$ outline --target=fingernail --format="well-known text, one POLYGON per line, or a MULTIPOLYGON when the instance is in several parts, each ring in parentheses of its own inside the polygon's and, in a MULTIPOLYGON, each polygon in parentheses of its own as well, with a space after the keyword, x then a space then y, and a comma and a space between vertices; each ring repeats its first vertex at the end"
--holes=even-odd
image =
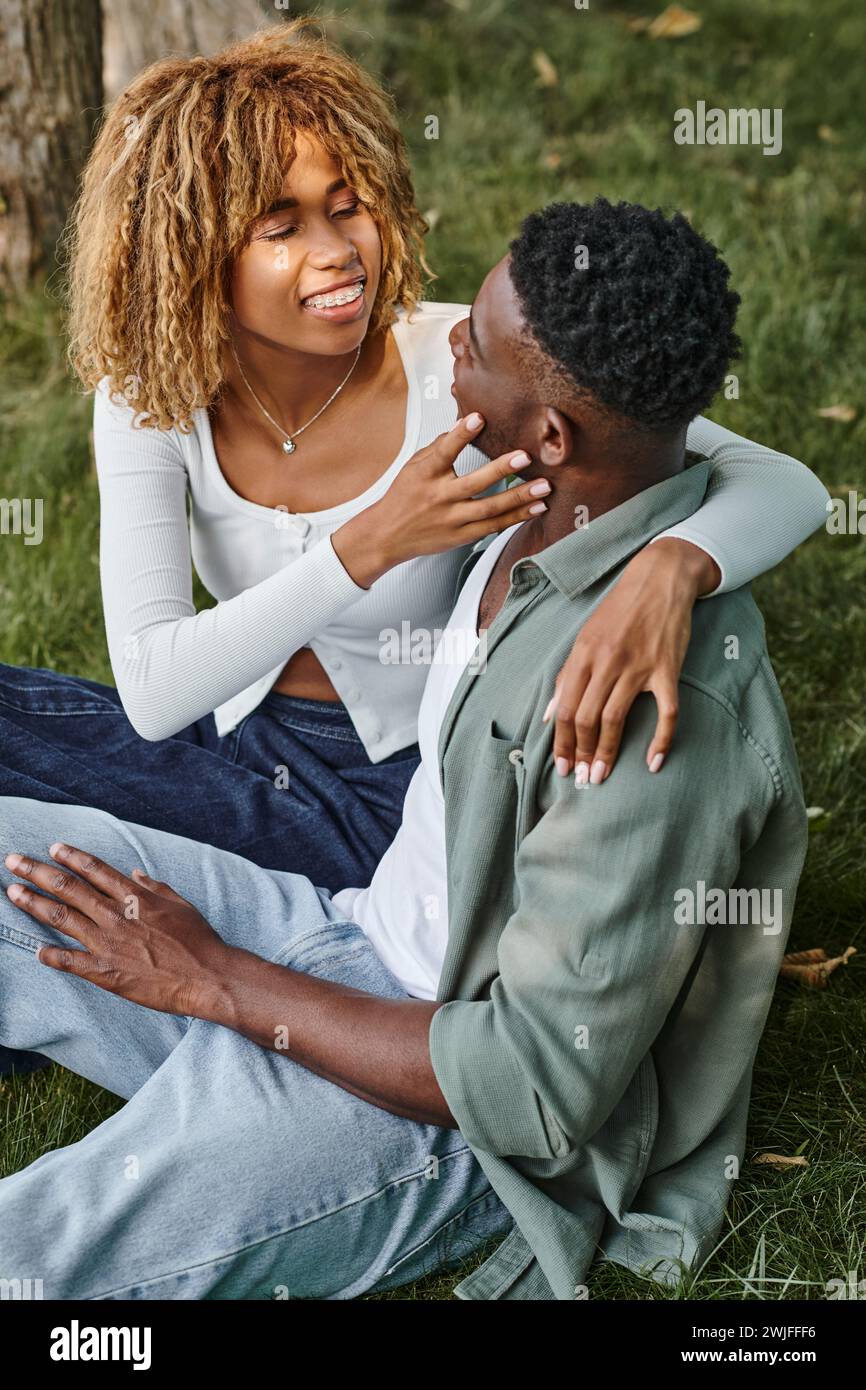
POLYGON ((527 510, 531 514, 539 514, 548 510, 547 504, 542 502, 532 504, 527 510))
POLYGON ((66 853, 67 851, 67 846, 61 842, 57 842, 52 844, 49 850, 50 855, 55 858, 66 853))
POLYGON ((528 454, 522 450, 512 455, 510 461, 515 468, 518 468, 527 465, 530 461, 528 454))
POLYGON ((567 776, 570 770, 569 760, 563 756, 557 756, 555 763, 557 773, 561 776, 567 776))
POLYGON ((465 418, 464 423, 468 429, 477 429, 482 423, 482 418, 480 414, 475 411, 465 418))
POLYGON ((529 494, 533 496, 543 496, 548 494, 551 490, 551 484, 546 480, 540 480, 531 485, 529 489, 529 494))
POLYGON ((22 885, 16 883, 8 886, 6 891, 8 896, 14 901, 17 901, 24 896, 25 889, 22 885))
POLYGON ((551 717, 555 710, 558 700, 558 693, 555 693, 548 704, 542 717, 544 722, 547 722, 551 717))
POLYGON ((586 785, 589 779, 589 764, 585 762, 580 762, 577 766, 575 773, 575 781, 576 785, 586 785))
POLYGON ((664 754, 658 753, 653 758, 649 765, 649 770, 654 773, 660 769, 664 760, 664 754))
POLYGON ((593 785, 598 785, 603 781, 606 770, 606 764, 600 760, 596 760, 593 764, 589 782, 593 785))
POLYGON ((14 871, 19 867, 21 861, 21 857, 18 853, 10 852, 5 857, 5 865, 14 871))

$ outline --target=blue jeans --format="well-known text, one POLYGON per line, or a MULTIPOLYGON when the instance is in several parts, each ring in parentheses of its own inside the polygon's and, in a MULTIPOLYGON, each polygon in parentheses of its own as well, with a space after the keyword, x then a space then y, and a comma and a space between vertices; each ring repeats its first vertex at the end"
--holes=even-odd
POLYGON ((328 892, 301 875, 262 868, 239 856, 89 809, 0 796, 0 1041, 15 1049, 34 1049, 126 1099, 126 1105, 79 1142, 49 1153, 0 1182, 0 1278, 42 1279, 45 1299, 345 1299, 398 1286, 435 1269, 452 1268, 514 1223, 459 1131, 421 1124, 378 1108, 299 1065, 288 1052, 272 1052, 217 1024, 152 1011, 38 963, 34 953, 41 943, 69 944, 69 939, 23 913, 4 894, 11 876, 1 860, 11 849, 44 859, 56 838, 87 849, 128 874, 137 864, 194 903, 223 939, 277 963, 385 997, 408 998, 357 926, 336 912, 328 892))
POLYGON ((44 669, 19 668, 0 664, 0 794, 95 807, 121 818, 227 849, 265 867, 301 873, 334 892, 346 886, 366 886, 399 828, 407 786, 421 759, 415 743, 373 765, 343 704, 272 693, 231 732, 220 738, 211 714, 168 739, 149 743, 133 730, 114 687, 44 669))
MULTIPOLYGON (((399 827, 406 790, 421 757, 416 743, 377 764, 371 763, 344 704, 272 693, 230 733, 220 738, 210 714, 166 741, 147 742, 133 730, 114 687, 44 669, 17 668, 0 663, 0 794, 95 807, 124 819, 228 849, 264 867, 299 872, 334 892, 346 886, 366 886, 399 827)), ((0 1047, 0 1072, 27 1072, 44 1065, 44 1059, 30 1054, 13 1057, 0 1047)))

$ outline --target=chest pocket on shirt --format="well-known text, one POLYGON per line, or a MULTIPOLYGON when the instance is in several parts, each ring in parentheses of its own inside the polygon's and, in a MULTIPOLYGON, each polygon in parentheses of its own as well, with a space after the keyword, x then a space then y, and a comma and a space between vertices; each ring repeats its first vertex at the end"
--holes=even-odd
POLYGON ((520 843, 531 827, 531 813, 532 809, 527 792, 527 777, 523 749, 518 747, 512 760, 517 790, 516 825, 516 844, 520 843))
POLYGON ((497 734, 495 721, 491 721, 489 737, 483 745, 481 759, 485 766, 498 771, 510 778, 515 790, 515 823, 516 844, 522 839, 529 829, 530 811, 526 794, 527 778, 523 745, 520 740, 503 738, 497 734))
POLYGON ((504 877, 509 879, 516 844, 526 818, 525 805, 526 778, 522 742, 502 737, 496 731, 496 724, 491 721, 488 736, 482 740, 472 779, 472 802, 479 810, 479 821, 473 828, 476 836, 476 849, 467 872, 465 890, 470 900, 491 899, 497 892, 504 877))
POLYGON ((496 731, 496 722, 491 720, 488 735, 480 745, 480 763, 491 770, 514 773, 514 769, 523 764, 523 750, 521 742, 500 736, 496 731))

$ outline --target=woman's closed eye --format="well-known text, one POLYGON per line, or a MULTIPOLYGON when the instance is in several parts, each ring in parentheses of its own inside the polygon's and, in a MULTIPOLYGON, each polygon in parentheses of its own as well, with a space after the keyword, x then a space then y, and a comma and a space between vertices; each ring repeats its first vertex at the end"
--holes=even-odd
MULTIPOLYGON (((347 219, 360 213, 364 207, 359 199, 351 204, 335 209, 331 215, 334 218, 347 219)), ((283 228, 273 233, 267 235, 262 238, 269 241, 280 239, 286 239, 294 235, 299 229, 297 224, 290 223, 283 228)))

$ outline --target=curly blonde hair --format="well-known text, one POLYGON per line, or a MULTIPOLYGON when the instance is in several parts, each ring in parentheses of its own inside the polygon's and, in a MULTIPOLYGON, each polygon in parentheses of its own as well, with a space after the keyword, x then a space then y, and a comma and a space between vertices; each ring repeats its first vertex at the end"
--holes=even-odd
POLYGON ((212 404, 223 381, 223 344, 230 339, 230 271, 254 224, 280 195, 299 130, 315 135, 358 192, 377 224, 382 244, 382 274, 368 330, 375 333, 392 322, 398 305, 411 311, 420 297, 424 234, 430 229, 416 206, 405 143, 397 127, 392 99, 355 61, 307 28, 313 21, 305 18, 261 30, 211 57, 169 57, 144 69, 109 108, 84 172, 80 194, 67 227, 69 362, 89 391, 107 376, 111 396, 122 395, 150 428, 191 430, 191 412, 212 404))

